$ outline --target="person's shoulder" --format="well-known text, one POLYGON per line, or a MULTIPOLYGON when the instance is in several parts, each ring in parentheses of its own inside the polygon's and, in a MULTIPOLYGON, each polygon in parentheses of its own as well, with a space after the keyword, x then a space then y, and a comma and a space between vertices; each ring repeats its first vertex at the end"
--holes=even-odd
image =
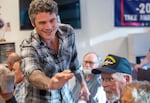
POLYGON ((73 29, 73 27, 69 24, 65 24, 61 23, 57 25, 60 27, 58 28, 62 28, 67 29, 68 28, 69 29, 73 29))
POLYGON ((22 41, 20 46, 29 45, 30 45, 32 41, 31 38, 28 37, 26 38, 22 41))
POLYGON ((23 46, 28 47, 29 47, 34 45, 38 43, 37 42, 39 39, 39 37, 35 30, 36 29, 34 29, 29 36, 22 41, 20 45, 20 47, 25 47, 23 46))
POLYGON ((72 32, 73 31, 73 27, 71 25, 67 24, 59 24, 58 28, 63 32, 68 33, 68 32, 72 32))

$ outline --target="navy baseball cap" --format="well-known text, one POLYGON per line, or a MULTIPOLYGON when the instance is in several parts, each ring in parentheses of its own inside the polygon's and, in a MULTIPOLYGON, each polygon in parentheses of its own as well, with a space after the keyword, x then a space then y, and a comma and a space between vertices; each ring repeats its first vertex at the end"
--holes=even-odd
POLYGON ((94 74, 100 74, 101 72, 108 73, 116 73, 117 72, 129 74, 130 74, 131 76, 132 72, 131 66, 129 62, 126 58, 117 56, 115 55, 110 54, 107 56, 106 57, 102 65, 102 67, 93 69, 92 72, 94 74))

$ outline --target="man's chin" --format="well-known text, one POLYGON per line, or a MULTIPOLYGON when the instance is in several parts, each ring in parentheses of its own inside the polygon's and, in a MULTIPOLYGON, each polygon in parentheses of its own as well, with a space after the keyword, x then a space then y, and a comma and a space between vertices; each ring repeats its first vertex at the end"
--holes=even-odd
POLYGON ((107 100, 112 101, 112 102, 117 101, 120 97, 113 94, 109 92, 106 92, 106 94, 107 100))

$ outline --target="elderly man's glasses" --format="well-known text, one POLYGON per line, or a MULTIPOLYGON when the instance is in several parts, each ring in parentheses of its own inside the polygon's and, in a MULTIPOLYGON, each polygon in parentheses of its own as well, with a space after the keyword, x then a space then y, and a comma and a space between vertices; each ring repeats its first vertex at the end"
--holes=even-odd
POLYGON ((97 64, 97 62, 89 61, 83 61, 83 64, 87 64, 92 65, 97 64))

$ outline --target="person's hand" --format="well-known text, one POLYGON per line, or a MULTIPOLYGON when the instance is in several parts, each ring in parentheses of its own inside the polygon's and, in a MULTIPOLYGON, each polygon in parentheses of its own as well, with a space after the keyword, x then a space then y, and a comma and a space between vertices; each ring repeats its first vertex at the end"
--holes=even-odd
POLYGON ((133 67, 137 70, 142 67, 141 66, 140 64, 139 64, 137 64, 133 67))
POLYGON ((64 70, 63 72, 57 73, 51 78, 49 84, 49 88, 53 90, 58 89, 59 89, 70 79, 75 75, 69 70, 64 70))
POLYGON ((90 100, 89 99, 90 92, 89 91, 86 84, 84 83, 81 84, 80 95, 79 93, 80 98, 84 99, 86 101, 90 100))

